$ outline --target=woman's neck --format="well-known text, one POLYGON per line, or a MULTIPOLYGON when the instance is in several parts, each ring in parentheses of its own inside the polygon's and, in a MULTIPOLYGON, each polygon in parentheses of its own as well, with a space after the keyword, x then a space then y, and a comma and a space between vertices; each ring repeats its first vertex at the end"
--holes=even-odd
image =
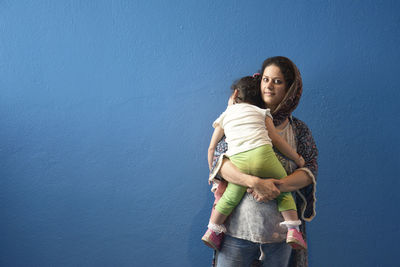
POLYGON ((274 112, 277 107, 278 106, 270 106, 266 105, 266 108, 269 108, 272 114, 274 112))

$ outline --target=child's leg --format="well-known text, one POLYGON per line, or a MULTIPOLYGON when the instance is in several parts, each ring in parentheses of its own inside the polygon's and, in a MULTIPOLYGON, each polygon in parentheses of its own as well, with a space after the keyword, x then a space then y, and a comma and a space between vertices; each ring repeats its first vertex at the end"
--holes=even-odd
POLYGON ((225 231, 223 230, 225 229, 222 225, 233 210, 238 204, 246 191, 246 188, 241 186, 236 185, 229 182, 227 187, 221 198, 213 210, 210 219, 210 224, 207 226, 218 234, 225 231))
MULTIPOLYGON (((289 192, 285 192, 283 193, 282 193, 276 198, 279 212, 289 211, 290 210, 297 211, 297 208, 295 202, 291 193, 289 192)), ((296 214, 296 218, 298 218, 297 216, 297 212, 295 212, 296 214)))
POLYGON ((249 163, 250 174, 256 176, 263 178, 281 179, 287 176, 287 174, 281 163, 276 156, 276 155, 271 145, 264 145, 255 149, 251 150, 251 154, 249 153, 250 158, 249 163))
POLYGON ((299 219, 298 220, 298 215, 296 210, 284 210, 286 211, 282 211, 281 213, 285 221, 298 221, 299 219))
MULTIPOLYGON (((295 249, 303 249, 308 248, 300 232, 298 226, 302 223, 298 218, 296 205, 291 193, 288 192, 280 194, 277 199, 278 208, 285 220, 285 221, 280 224, 288 227, 287 242, 295 249)), ((269 177, 277 179, 281 179, 287 175, 285 170, 276 156, 271 147, 267 146, 264 146, 259 149, 254 151, 254 160, 251 160, 252 164, 257 165, 251 167, 252 171, 256 170, 258 171, 251 174, 261 177, 269 177), (259 160, 265 160, 266 162, 262 164, 259 160), (259 168, 255 166, 262 166, 262 168, 259 168)))
POLYGON ((240 201, 246 191, 245 187, 240 186, 233 184, 229 183, 225 191, 215 207, 212 212, 209 224, 208 225, 208 229, 202 238, 203 242, 208 246, 216 250, 219 250, 224 232, 226 232, 226 228, 223 224, 228 216, 237 205, 240 201))
MULTIPOLYGON (((280 162, 277 158, 271 146, 262 146, 252 152, 253 159, 251 161, 253 165, 251 168, 254 172, 253 175, 264 177, 271 177, 277 179, 281 179, 288 175, 280 162)), ((297 211, 295 202, 291 193, 287 192, 280 194, 277 198, 278 208, 284 217, 285 221, 297 221, 298 219, 297 211)))
POLYGON ((228 216, 239 203, 248 188, 245 187, 230 183, 228 183, 228 185, 224 193, 221 198, 218 202, 215 208, 216 211, 222 215, 215 215, 214 219, 220 219, 224 217, 222 216, 228 216))
POLYGON ((216 189, 214 193, 214 197, 215 199, 213 204, 213 208, 215 208, 215 206, 218 202, 222 196, 225 191, 228 184, 225 180, 221 180, 216 187, 216 189))
MULTIPOLYGON (((246 191, 246 187, 239 186, 234 184, 228 183, 225 190, 215 206, 212 211, 210 221, 208 225, 208 229, 205 234, 202 238, 203 242, 208 246, 218 251, 222 240, 223 233, 226 232, 225 226, 223 224, 234 208, 238 205, 246 191)), ((243 172, 245 172, 247 168, 247 160, 246 153, 248 152, 244 152, 237 155, 230 157, 233 164, 237 167, 243 172)), ((220 191, 218 195, 219 197, 221 192, 220 191)))
POLYGON ((226 230, 222 225, 228 216, 224 215, 219 212, 215 210, 215 206, 216 206, 226 190, 228 184, 225 180, 221 180, 218 184, 214 193, 215 200, 214 201, 209 223, 209 228, 216 228, 215 231, 218 234, 226 231, 226 230), (211 225, 215 223, 215 226, 211 225), (222 226, 217 226, 220 225, 222 226))
POLYGON ((287 192, 283 193, 281 193, 277 198, 278 209, 281 213, 283 217, 286 220, 280 225, 285 225, 289 228, 287 229, 295 228, 299 230, 298 226, 302 223, 301 222, 298 218, 297 210, 295 202, 291 193, 287 192))
MULTIPOLYGON (((211 217, 210 222, 218 224, 222 224, 231 213, 235 207, 239 204, 247 189, 246 187, 240 186, 229 182, 225 190, 225 191, 215 207, 215 211, 211 217)), ((242 173, 249 173, 249 156, 252 150, 244 152, 229 157, 231 161, 242 173)))
POLYGON ((298 215, 293 197, 290 193, 283 193, 277 198, 278 204, 278 208, 285 220, 284 222, 280 223, 281 226, 285 226, 288 229, 286 241, 289 244, 295 249, 306 249, 307 245, 303 238, 299 228, 302 222, 298 219, 298 215))

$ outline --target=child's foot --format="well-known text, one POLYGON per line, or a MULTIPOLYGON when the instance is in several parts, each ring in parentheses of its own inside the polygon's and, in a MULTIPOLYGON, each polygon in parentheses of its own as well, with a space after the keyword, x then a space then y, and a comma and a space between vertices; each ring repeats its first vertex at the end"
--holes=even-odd
POLYGON ((220 249, 222 238, 223 240, 224 233, 216 234, 213 230, 209 229, 208 229, 202 238, 202 240, 205 244, 206 245, 215 250, 219 251, 220 249))
POLYGON ((289 229, 288 229, 286 242, 294 249, 307 249, 307 245, 303 238, 302 234, 297 229, 293 228, 289 229))

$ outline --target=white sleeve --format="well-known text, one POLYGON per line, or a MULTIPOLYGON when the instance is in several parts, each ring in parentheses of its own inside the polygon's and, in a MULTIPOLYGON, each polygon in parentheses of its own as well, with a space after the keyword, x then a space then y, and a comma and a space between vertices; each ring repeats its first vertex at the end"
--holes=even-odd
POLYGON ((266 109, 265 112, 265 116, 269 116, 272 120, 273 118, 270 112, 270 109, 266 109))
POLYGON ((212 125, 214 129, 215 128, 218 126, 222 127, 220 128, 224 128, 223 125, 223 121, 225 117, 226 113, 227 112, 223 112, 213 123, 212 125))

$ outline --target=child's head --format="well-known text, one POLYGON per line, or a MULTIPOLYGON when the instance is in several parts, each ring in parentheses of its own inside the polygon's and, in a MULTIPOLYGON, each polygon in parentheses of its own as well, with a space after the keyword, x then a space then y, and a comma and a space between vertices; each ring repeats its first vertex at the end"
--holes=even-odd
POLYGON ((233 96, 237 94, 233 101, 237 103, 246 103, 254 105, 259 107, 263 107, 263 102, 261 97, 260 84, 260 75, 256 75, 252 76, 247 76, 240 79, 232 84, 231 88, 233 91, 233 96))

